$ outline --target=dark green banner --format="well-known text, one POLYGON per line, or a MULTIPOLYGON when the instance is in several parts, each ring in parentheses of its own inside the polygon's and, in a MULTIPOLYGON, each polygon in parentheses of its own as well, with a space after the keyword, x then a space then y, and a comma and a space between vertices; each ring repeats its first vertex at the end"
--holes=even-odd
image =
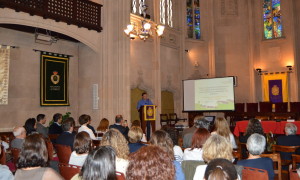
POLYGON ((40 82, 41 88, 41 106, 69 106, 68 87, 69 62, 69 57, 64 55, 57 54, 45 52, 41 52, 41 84, 40 82))

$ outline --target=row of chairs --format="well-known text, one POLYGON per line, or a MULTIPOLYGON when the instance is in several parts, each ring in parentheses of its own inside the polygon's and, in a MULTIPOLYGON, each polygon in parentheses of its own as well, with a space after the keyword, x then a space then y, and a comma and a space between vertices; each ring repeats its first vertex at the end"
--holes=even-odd
POLYGON ((183 120, 181 121, 185 121, 188 119, 184 118, 178 118, 177 114, 175 113, 171 113, 167 114, 160 114, 160 122, 161 126, 165 125, 172 126, 174 127, 177 122, 183 120))
MULTIPOLYGON (((258 103, 235 103, 235 112, 241 112, 239 113, 247 112, 254 113, 258 112, 258 109, 260 110, 259 112, 272 112, 273 106, 274 103, 270 102, 260 102, 258 103)), ((284 102, 280 103, 275 103, 275 112, 280 113, 284 113, 288 112, 288 104, 287 102, 284 102)), ((290 102, 290 112, 295 112, 296 114, 300 108, 300 102, 290 102)))

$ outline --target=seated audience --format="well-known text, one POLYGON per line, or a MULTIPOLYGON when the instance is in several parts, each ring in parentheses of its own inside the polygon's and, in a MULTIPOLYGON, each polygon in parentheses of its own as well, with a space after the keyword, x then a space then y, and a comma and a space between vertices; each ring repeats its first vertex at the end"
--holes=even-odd
POLYGON ((91 118, 89 115, 84 114, 80 116, 79 119, 79 124, 81 125, 79 129, 78 128, 78 132, 82 132, 83 131, 87 132, 92 140, 96 140, 96 139, 95 135, 91 129, 87 127, 87 125, 89 122, 91 118))
POLYGON ((127 140, 128 138, 128 133, 129 129, 126 122, 125 124, 122 116, 123 115, 117 115, 115 118, 115 124, 109 126, 109 129, 113 128, 118 130, 119 131, 124 135, 127 140))
POLYGON ((210 137, 210 134, 208 130, 203 128, 199 128, 194 134, 192 138, 192 144, 190 148, 186 148, 184 151, 183 156, 183 160, 194 160, 203 161, 202 154, 203 152, 202 148, 207 139, 210 137))
POLYGON ((210 124, 204 117, 205 116, 199 116, 199 115, 194 118, 194 126, 190 128, 183 130, 182 134, 183 140, 183 146, 184 148, 188 148, 191 147, 192 142, 192 138, 195 131, 199 128, 204 128, 208 130, 209 132, 209 128, 210 124))
POLYGON ((88 128, 92 130, 95 135, 96 132, 94 128, 91 124, 92 119, 90 118, 88 123, 87 126, 88 128))
POLYGON ((151 138, 150 140, 150 144, 158 146, 163 150, 169 155, 165 158, 168 158, 173 161, 173 163, 175 167, 175 179, 178 180, 184 180, 185 178, 185 177, 180 164, 177 160, 176 162, 175 159, 173 148, 173 142, 169 135, 169 134, 162 130, 158 130, 153 133, 151 138))
MULTIPOLYGON (((0 164, 0 173, 1 171, 0 176, 0 180, 14 180, 14 177, 8 166, 0 164)), ((0 145, 0 156, 1 154, 2 153, 3 153, 1 145, 0 145)), ((0 139, 0 144, 1 144, 1 140, 0 139)))
POLYGON ((23 145, 24 141, 24 140, 26 137, 26 131, 24 127, 16 127, 15 129, 14 127, 13 134, 15 137, 16 138, 11 141, 11 147, 14 148, 21 149, 23 145))
MULTIPOLYGON (((139 120, 135 120, 131 123, 131 127, 135 127, 134 126, 142 128, 141 127, 141 121, 139 120)), ((143 133, 143 136, 141 142, 147 143, 147 141, 145 133, 143 133)))
MULTIPOLYGON (((285 136, 281 136, 277 138, 277 145, 290 146, 300 146, 300 136, 296 135, 297 131, 297 126, 295 124, 291 123, 287 123, 285 126, 285 136)), ((282 159, 286 160, 290 160, 292 159, 291 154, 293 153, 281 152, 280 154, 282 159)))
POLYGON ((80 173, 74 176, 71 180, 115 180, 116 178, 115 163, 115 152, 113 148, 109 146, 100 146, 95 149, 89 153, 81 169, 80 173))
POLYGON ((135 152, 130 155, 129 160, 129 164, 127 172, 127 176, 126 179, 129 180, 174 180, 175 174, 175 168, 172 161, 169 157, 169 154, 160 147, 152 145, 148 145, 150 146, 145 146, 140 149, 140 150, 135 152))
POLYGON ((69 164, 80 166, 82 166, 87 157, 89 152, 92 148, 92 141, 88 133, 84 131, 82 131, 76 135, 73 147, 74 151, 72 152, 70 157, 69 164))
POLYGON ((272 159, 265 157, 260 157, 260 155, 264 152, 266 144, 266 140, 264 136, 256 133, 254 133, 248 138, 247 143, 247 147, 249 154, 249 155, 248 159, 238 161, 237 164, 240 165, 247 167, 251 167, 261 169, 267 170, 268 172, 269 180, 273 180, 274 178, 273 162, 272 159))
POLYGON ((224 137, 231 142, 233 149, 236 149, 237 147, 234 136, 231 132, 229 127, 228 123, 225 118, 217 118, 215 122, 215 130, 211 133, 214 134, 218 134, 224 137))
MULTIPOLYGON (((202 156, 204 161, 209 163, 212 160, 217 158, 221 158, 226 159, 233 162, 232 147, 231 143, 224 138, 224 137, 217 134, 214 135, 211 135, 207 140, 203 146, 203 152, 202 156)), ((193 179, 196 180, 203 179, 204 177, 205 170, 207 166, 208 165, 199 165, 201 166, 197 166, 195 174, 193 179)), ((241 175, 241 169, 239 172, 240 172, 241 175)))
POLYGON ((30 118, 26 120, 24 127, 26 131, 26 134, 27 136, 34 133, 38 133, 36 130, 36 123, 37 125, 36 120, 35 118, 30 118))
POLYGON ((37 117, 37 126, 36 131, 41 134, 42 134, 44 138, 48 138, 48 128, 44 126, 47 120, 45 115, 43 114, 38 114, 37 117))
POLYGON ((17 165, 17 170, 15 176, 15 180, 61 180, 63 179, 56 171, 51 168, 48 168, 47 165, 48 158, 48 154, 44 139, 43 139, 42 135, 38 134, 33 134, 28 136, 27 136, 23 145, 17 165))
POLYGON ((125 176, 128 165, 128 160, 129 150, 128 143, 124 136, 116 129, 110 129, 110 130, 106 132, 103 136, 101 143, 102 146, 111 146, 115 149, 116 153, 116 171, 123 173, 125 176))
POLYGON ((256 133, 263 135, 264 135, 264 132, 261 124, 259 120, 255 119, 250 119, 247 126, 246 131, 243 135, 239 137, 239 141, 242 143, 246 143, 248 138, 253 134, 256 133))
POLYGON ((56 140, 56 144, 59 144, 69 146, 71 147, 71 150, 73 150, 73 146, 75 137, 75 134, 73 132, 75 126, 75 122, 73 118, 72 117, 68 117, 64 122, 63 121, 62 128, 64 132, 58 136, 58 138, 56 140))
POLYGON ((179 146, 178 145, 178 134, 177 130, 173 127, 171 127, 167 125, 163 126, 161 130, 163 130, 168 133, 171 138, 173 142, 173 148, 175 160, 181 163, 183 160, 183 152, 181 147, 179 146))
POLYGON ((209 162, 205 171, 205 174, 204 179, 207 180, 237 180, 238 178, 237 172, 233 163, 226 159, 218 158, 213 160, 212 160, 209 162))
POLYGON ((134 126, 132 127, 131 128, 128 133, 129 142, 128 146, 129 146, 130 153, 132 153, 136 151, 141 148, 141 147, 145 145, 146 144, 141 143, 141 140, 143 136, 143 132, 141 128, 139 127, 134 126))
POLYGON ((64 131, 63 130, 61 126, 62 120, 62 114, 58 113, 56 113, 55 115, 54 113, 53 119, 53 123, 50 125, 49 130, 49 134, 60 134, 64 131))
POLYGON ((100 133, 104 133, 108 131, 109 123, 108 119, 104 118, 102 119, 101 120, 97 129, 98 132, 100 133))

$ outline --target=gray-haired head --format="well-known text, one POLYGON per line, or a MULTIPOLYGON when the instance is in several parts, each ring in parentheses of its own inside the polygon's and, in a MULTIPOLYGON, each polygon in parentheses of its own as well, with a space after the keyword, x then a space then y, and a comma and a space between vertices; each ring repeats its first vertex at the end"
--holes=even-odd
POLYGON ((286 135, 295 135, 297 131, 297 126, 295 124, 291 123, 287 123, 285 126, 285 131, 286 135))
POLYGON ((26 135, 26 131, 24 127, 17 127, 13 129, 13 134, 15 137, 19 136, 24 132, 26 135))
POLYGON ((248 150, 251 155, 259 155, 263 153, 265 149, 266 144, 266 140, 264 136, 257 133, 252 134, 248 139, 247 142, 247 148, 248 150))
POLYGON ((208 130, 209 130, 210 123, 208 123, 210 122, 206 120, 204 116, 196 116, 194 119, 194 127, 199 128, 204 128, 208 130))

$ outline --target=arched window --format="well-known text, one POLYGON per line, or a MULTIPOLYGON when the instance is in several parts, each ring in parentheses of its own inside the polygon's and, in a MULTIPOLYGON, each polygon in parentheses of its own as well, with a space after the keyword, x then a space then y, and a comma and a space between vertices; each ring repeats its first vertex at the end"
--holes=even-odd
POLYGON ((282 21, 281 8, 280 10, 281 6, 280 0, 264 0, 263 9, 264 30, 264 38, 267 39, 274 39, 282 37, 282 24, 281 19, 282 21))
POLYGON ((135 14, 142 15, 142 6, 147 4, 146 3, 145 1, 147 0, 132 0, 131 3, 131 13, 135 14))
POLYGON ((187 37, 190 38, 196 39, 200 39, 201 35, 200 24, 200 0, 187 0, 186 6, 187 20, 187 37))
POLYGON ((160 23, 164 25, 168 25, 169 27, 173 27, 173 0, 160 0, 160 23))

